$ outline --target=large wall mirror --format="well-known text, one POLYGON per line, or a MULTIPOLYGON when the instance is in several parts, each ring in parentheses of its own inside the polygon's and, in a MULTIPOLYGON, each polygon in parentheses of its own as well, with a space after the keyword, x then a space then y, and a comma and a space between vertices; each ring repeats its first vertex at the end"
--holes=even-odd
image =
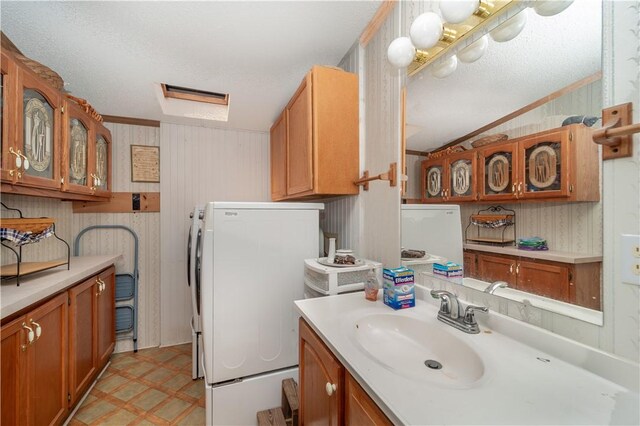
POLYGON ((519 12, 526 15, 526 26, 515 39, 498 43, 489 36, 485 53, 473 63, 458 62, 457 69, 445 78, 434 77, 434 70, 441 62, 431 64, 407 80, 406 114, 407 184, 402 207, 402 244, 404 249, 424 250, 427 254, 424 258, 408 259, 413 253, 404 253, 403 262, 420 272, 432 273, 432 261, 440 258, 464 265, 464 277, 450 277, 445 279, 471 288, 597 324, 602 326, 602 225, 601 162, 598 150, 590 139, 590 126, 600 127, 602 103, 601 59, 602 5, 600 1, 579 1, 554 16, 542 16, 527 8, 519 12))

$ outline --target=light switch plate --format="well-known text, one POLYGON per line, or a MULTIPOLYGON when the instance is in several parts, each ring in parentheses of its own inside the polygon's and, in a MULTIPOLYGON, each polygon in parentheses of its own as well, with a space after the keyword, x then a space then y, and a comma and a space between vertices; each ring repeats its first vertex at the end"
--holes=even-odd
POLYGON ((621 234, 621 241, 620 263, 621 271, 621 278, 624 283, 633 284, 640 286, 640 235, 621 234))

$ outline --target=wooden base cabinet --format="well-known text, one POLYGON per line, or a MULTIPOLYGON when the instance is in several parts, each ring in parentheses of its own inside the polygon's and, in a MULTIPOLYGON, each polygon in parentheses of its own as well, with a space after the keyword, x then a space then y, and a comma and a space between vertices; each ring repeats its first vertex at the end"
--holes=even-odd
POLYGON ((60 425, 68 413, 67 380, 67 295, 64 293, 2 327, 2 370, 1 374, 2 400, 1 423, 8 425, 60 425))
POLYGON ((92 277, 53 297, 36 307, 4 324, 1 329, 1 375, 0 380, 2 396, 0 423, 4 425, 57 425, 61 424, 108 360, 115 346, 114 301, 115 268, 111 267, 96 276, 92 277))
POLYGON ((304 320, 300 317, 299 324, 300 408, 300 425, 307 425, 319 424, 326 425, 392 425, 380 409, 358 384, 334 355, 304 320))
POLYGON ((507 282, 510 287, 522 291, 597 310, 601 310, 601 262, 579 263, 574 264, 548 261, 524 257, 465 250, 464 254, 465 270, 465 276, 488 282, 503 281, 507 282), (478 265, 474 268, 467 268, 467 263, 478 265))

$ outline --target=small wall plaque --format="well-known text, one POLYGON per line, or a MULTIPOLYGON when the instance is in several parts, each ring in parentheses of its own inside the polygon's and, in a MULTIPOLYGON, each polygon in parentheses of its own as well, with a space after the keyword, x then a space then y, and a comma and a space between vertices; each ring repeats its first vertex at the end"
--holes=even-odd
POLYGON ((131 178, 132 182, 160 182, 160 176, 159 172, 160 164, 159 146, 153 146, 131 145, 131 178))

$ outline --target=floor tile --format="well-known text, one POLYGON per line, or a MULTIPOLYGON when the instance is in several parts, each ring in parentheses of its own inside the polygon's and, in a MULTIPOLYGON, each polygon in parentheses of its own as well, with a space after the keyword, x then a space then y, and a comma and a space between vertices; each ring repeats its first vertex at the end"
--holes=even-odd
POLYGON ((128 381, 126 378, 117 374, 114 374, 103 380, 97 381, 96 388, 102 392, 109 393, 118 387, 122 385, 128 381))
POLYGON ((128 425, 143 426, 177 425, 205 425, 205 409, 204 384, 203 380, 192 381, 191 376, 191 344, 170 347, 145 349, 135 353, 116 354, 112 356, 111 363, 84 401, 74 418, 70 420, 69 426, 128 425))
POLYGON ((106 414, 114 411, 118 407, 106 401, 98 401, 94 403, 80 409, 75 416, 76 419, 87 424, 91 424, 92 422, 106 414))
POLYGON ((148 389, 150 389, 142 383, 134 382, 130 382, 116 391, 112 393, 113 396, 121 400, 126 402, 148 389))
POLYGON ((126 369, 125 372, 134 376, 141 376, 149 371, 154 368, 154 365, 148 362, 141 362, 137 363, 134 365, 132 365, 126 369))
POLYGON ((172 376, 176 374, 175 371, 170 370, 163 368, 157 368, 152 371, 145 374, 142 378, 155 384, 159 384, 165 381, 172 376))
POLYGON ((125 409, 119 409, 112 415, 104 419, 100 423, 103 425, 122 426, 131 424, 135 420, 137 419, 137 415, 125 409))
POLYGON ((194 398, 198 399, 204 396, 205 388, 204 380, 202 379, 192 381, 192 384, 187 385, 180 390, 180 392, 194 398))
POLYGON ((156 410, 155 410, 153 414, 159 417, 168 421, 172 421, 175 419, 188 408, 192 405, 187 402, 182 400, 174 397, 170 399, 170 401, 156 410))
POLYGON ((143 410, 148 411, 170 396, 165 393, 156 389, 152 389, 147 392, 132 402, 132 404, 139 408, 143 410))
POLYGON ((185 426, 191 426, 204 425, 206 420, 205 417, 205 409, 200 407, 195 407, 188 415, 181 420, 177 422, 178 425, 185 426))
POLYGON ((177 391, 192 381, 191 377, 184 374, 176 374, 161 385, 162 387, 173 391, 177 391))

